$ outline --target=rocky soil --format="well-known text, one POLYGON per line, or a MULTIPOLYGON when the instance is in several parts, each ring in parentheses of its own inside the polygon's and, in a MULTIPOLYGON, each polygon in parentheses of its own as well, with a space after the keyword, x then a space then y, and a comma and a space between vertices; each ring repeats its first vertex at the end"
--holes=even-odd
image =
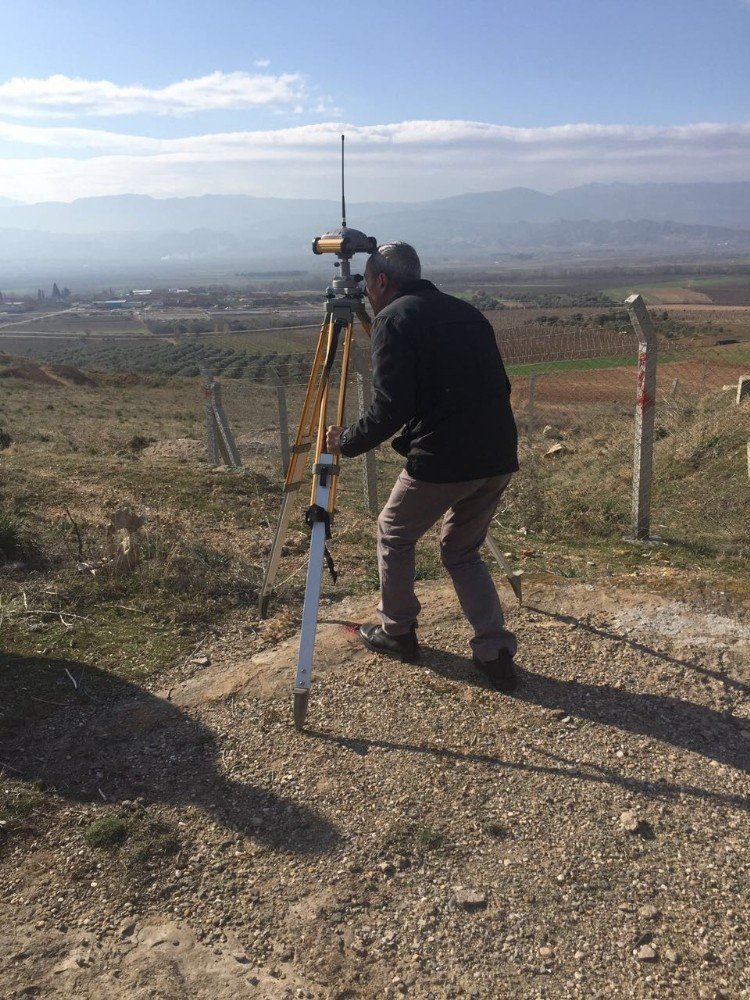
POLYGON ((299 735, 291 725, 290 694, 296 657, 295 620, 256 621, 251 610, 152 690, 118 681, 79 661, 7 659, 22 688, 44 675, 35 724, 11 727, 0 742, 5 809, 0 830, 0 994, 4 997, 158 1000, 193 998, 513 998, 738 998, 750 995, 748 834, 750 830, 750 619, 746 608, 714 609, 645 592, 641 581, 589 585, 525 579, 525 608, 517 611, 506 593, 510 623, 519 636, 523 685, 513 698, 490 689, 467 660, 467 632, 449 585, 422 586, 421 663, 411 666, 378 658, 359 646, 353 624, 371 617, 373 602, 352 599, 323 607, 307 732, 299 735))

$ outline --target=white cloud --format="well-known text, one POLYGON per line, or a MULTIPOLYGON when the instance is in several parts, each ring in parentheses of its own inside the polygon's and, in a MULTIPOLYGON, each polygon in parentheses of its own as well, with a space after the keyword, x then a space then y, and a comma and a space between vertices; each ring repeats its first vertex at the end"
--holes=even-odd
POLYGON ((61 117, 126 115, 144 113, 159 115, 182 115, 194 112, 223 109, 279 108, 308 103, 307 85, 300 74, 279 74, 235 72, 225 73, 217 71, 206 76, 176 82, 161 88, 150 88, 139 84, 122 85, 106 80, 91 80, 54 75, 44 79, 15 77, 0 85, 0 106, 4 115, 15 117, 61 117))
POLYGON ((259 68, 266 68, 271 64, 271 60, 267 58, 260 58, 255 60, 255 66, 259 68))
POLYGON ((585 124, 570 124, 544 128, 516 128, 472 121, 413 121, 392 124, 360 126, 325 123, 269 131, 217 133, 165 139, 79 128, 39 127, 0 122, 0 140, 15 144, 17 159, 7 156, 0 160, 0 189, 7 196, 23 200, 70 199, 85 196, 131 192, 161 196, 212 193, 240 193, 285 197, 335 197, 338 189, 339 135, 347 133, 348 199, 392 201, 427 198, 520 185, 549 191, 590 181, 650 181, 745 180, 750 173, 750 124, 700 123, 671 127, 585 124), (35 145, 45 151, 38 159, 29 152, 35 145))

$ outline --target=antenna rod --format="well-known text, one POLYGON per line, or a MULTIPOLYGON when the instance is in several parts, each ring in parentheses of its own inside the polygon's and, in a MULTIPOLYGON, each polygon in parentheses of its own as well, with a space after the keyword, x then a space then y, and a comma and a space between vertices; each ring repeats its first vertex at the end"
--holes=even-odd
POLYGON ((344 147, 345 137, 342 133, 341 138, 341 175, 342 197, 342 227, 346 228, 346 213, 344 187, 344 147))

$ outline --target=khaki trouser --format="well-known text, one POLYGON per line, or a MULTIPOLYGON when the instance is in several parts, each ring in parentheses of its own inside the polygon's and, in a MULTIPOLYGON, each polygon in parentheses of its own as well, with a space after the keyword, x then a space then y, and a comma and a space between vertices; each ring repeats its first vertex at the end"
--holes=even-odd
POLYGON ((421 606, 414 592, 415 546, 418 539, 442 516, 443 520, 440 538, 441 560, 451 577, 462 609, 473 629, 472 651, 482 661, 491 661, 503 648, 514 654, 516 650, 516 637, 504 627, 504 618, 498 594, 491 576, 479 553, 499 500, 511 477, 507 475, 456 483, 433 483, 417 480, 402 471, 378 520, 378 563, 382 597, 378 609, 384 631, 391 635, 406 634, 419 615, 421 606))

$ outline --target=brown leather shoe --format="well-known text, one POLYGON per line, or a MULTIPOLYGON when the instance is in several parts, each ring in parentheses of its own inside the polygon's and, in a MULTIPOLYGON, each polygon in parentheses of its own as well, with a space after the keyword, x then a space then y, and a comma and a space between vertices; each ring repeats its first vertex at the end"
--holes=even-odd
POLYGON ((416 626, 412 625, 409 632, 402 635, 392 636, 384 632, 382 626, 376 623, 367 623, 360 626, 358 634, 366 647, 375 652, 392 656, 406 662, 415 662, 419 657, 420 653, 416 635, 416 626))
POLYGON ((515 667, 513 657, 507 650, 501 650, 496 659, 488 662, 481 661, 475 654, 472 659, 476 666, 497 690, 507 693, 514 691, 518 685, 518 678, 515 667))

